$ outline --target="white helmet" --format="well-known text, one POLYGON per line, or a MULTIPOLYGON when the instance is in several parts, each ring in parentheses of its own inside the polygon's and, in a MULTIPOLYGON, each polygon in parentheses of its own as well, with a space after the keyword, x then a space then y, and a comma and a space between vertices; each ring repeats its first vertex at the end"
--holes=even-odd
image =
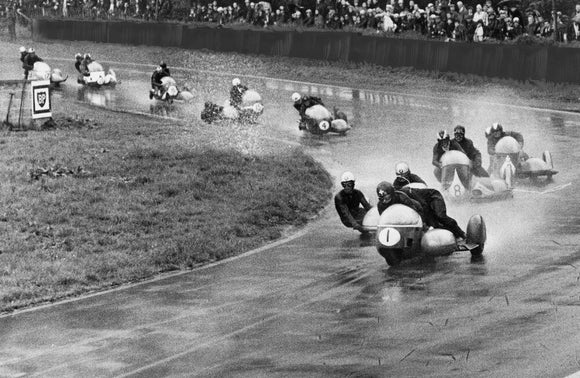
POLYGON ((302 96, 298 93, 296 92, 292 94, 291 98, 293 102, 294 102, 298 101, 301 97, 302 96))
POLYGON ((437 140, 439 141, 444 140, 448 140, 451 138, 446 130, 442 130, 437 133, 437 140))
POLYGON ((344 172, 341 177, 341 182, 355 181, 355 177, 354 174, 348 171, 346 172, 344 172))
POLYGON ((235 86, 237 86, 241 84, 241 82, 239 78, 234 78, 232 81, 232 85, 235 86))
POLYGON ((34 53, 35 52, 34 48, 30 47, 32 48, 29 48, 28 53, 34 53))
POLYGON ((396 164, 395 168, 395 172, 397 176, 402 176, 408 174, 410 171, 408 164, 405 162, 400 162, 396 164))
POLYGON ((19 49, 19 52, 22 53, 26 52, 26 48, 23 46, 22 45, 19 49))

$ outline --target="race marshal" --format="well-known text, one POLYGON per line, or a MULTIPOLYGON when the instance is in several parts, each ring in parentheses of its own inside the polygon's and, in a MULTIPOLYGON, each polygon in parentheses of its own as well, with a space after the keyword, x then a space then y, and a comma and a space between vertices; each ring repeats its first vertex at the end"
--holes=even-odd
POLYGON ((43 118, 52 117, 51 111, 50 96, 49 88, 50 86, 50 80, 44 80, 40 81, 31 81, 32 89, 32 118, 35 119, 43 118))

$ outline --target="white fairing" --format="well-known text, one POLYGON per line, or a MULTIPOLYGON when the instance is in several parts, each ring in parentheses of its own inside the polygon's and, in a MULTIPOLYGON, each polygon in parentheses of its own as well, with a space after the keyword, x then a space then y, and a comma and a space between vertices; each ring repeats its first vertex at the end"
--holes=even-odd
POLYGON ((421 247, 424 252, 431 255, 439 255, 451 253, 456 250, 456 243, 454 235, 450 231, 443 229, 433 229, 426 232, 423 236, 421 240, 421 247))
POLYGON ((332 116, 330 112, 324 106, 320 105, 315 105, 305 110, 305 113, 308 117, 319 120, 330 118, 332 118, 332 116))
POLYGON ((521 150, 521 145, 514 138, 509 136, 505 136, 498 141, 495 146, 495 150, 496 154, 510 154, 519 153, 521 150))
POLYGON ((250 105, 257 102, 261 102, 263 100, 262 99, 259 93, 254 90, 250 89, 249 89, 243 94, 242 99, 242 103, 243 105, 247 104, 250 105))
POLYGON ((331 124, 332 130, 339 133, 343 133, 351 129, 351 126, 348 125, 347 122, 341 119, 336 119, 331 122, 331 124))
POLYGON ((167 87, 167 92, 169 96, 173 97, 177 96, 178 92, 178 90, 176 86, 175 85, 171 85, 167 87))
POLYGON ((103 66, 99 63, 94 61, 90 63, 89 63, 87 67, 88 71, 91 72, 102 72, 104 71, 103 66))
POLYGON ((469 159, 463 152, 455 150, 451 150, 444 153, 441 158, 441 164, 444 166, 456 164, 463 165, 470 165, 470 161, 469 159))
POLYGON ((229 119, 236 119, 239 117, 239 113, 237 109, 234 107, 230 105, 230 101, 229 100, 225 100, 223 110, 223 117, 229 119))
POLYGON ((166 76, 161 79, 161 82, 164 88, 167 88, 172 85, 175 86, 177 85, 175 80, 171 77, 170 76, 166 76))
POLYGON ((395 226, 405 226, 422 227, 422 221, 420 215, 414 210, 407 206, 400 204, 393 204, 386 209, 380 216, 378 224, 384 226, 394 225, 395 226))
POLYGON ((545 161, 540 158, 539 158, 533 157, 535 158, 530 158, 523 163, 522 162, 521 169, 523 171, 546 171, 551 169, 551 168, 545 161))
POLYGON ((51 78, 51 71, 50 67, 47 63, 43 62, 37 62, 33 64, 33 69, 30 73, 29 78, 31 80, 50 80, 51 78))
POLYGON ((51 81, 60 83, 61 82, 66 80, 67 76, 63 75, 61 70, 59 69, 54 69, 52 72, 51 77, 51 81))
POLYGON ((378 209, 375 205, 366 213, 364 218, 362 222, 363 228, 364 229, 368 231, 371 231, 376 230, 380 218, 380 214, 378 213, 378 209))

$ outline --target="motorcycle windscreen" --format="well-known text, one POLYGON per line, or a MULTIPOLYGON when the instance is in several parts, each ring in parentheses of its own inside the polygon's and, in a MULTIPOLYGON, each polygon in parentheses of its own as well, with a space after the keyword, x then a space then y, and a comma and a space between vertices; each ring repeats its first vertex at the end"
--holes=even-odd
POLYGON ((332 117, 331 113, 323 106, 321 105, 315 105, 311 107, 307 109, 306 108, 305 114, 309 117, 319 121, 324 119, 328 119, 332 117))
POLYGON ((104 70, 101 64, 97 62, 92 62, 88 64, 87 68, 89 72, 103 72, 104 70))

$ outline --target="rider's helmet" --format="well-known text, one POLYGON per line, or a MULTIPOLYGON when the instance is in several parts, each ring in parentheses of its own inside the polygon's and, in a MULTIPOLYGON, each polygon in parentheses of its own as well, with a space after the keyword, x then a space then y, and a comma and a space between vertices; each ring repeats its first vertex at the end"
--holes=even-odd
POLYGON ((80 53, 76 53, 75 55, 75 59, 78 60, 82 59, 82 55, 80 53))
POLYGON ((405 176, 409 174, 410 172, 410 170, 408 164, 405 162, 400 162, 396 164, 395 169, 396 176, 405 176))
POLYGON ((465 135, 465 127, 461 125, 457 125, 454 129, 454 134, 459 134, 457 133, 465 135))
POLYGON ((450 137, 447 131, 446 130, 442 130, 437 133, 437 140, 440 141, 450 140, 450 137))
POLYGON ((19 52, 22 53, 26 52, 26 48, 23 46, 22 45, 19 49, 19 52))
POLYGON ((167 68, 167 64, 163 61, 161 61, 160 66, 163 70, 164 69, 167 68))
POLYGON ((376 190, 377 195, 380 201, 388 204, 389 203, 391 202, 395 193, 395 189, 393 185, 389 182, 383 181, 378 184, 376 190))
POLYGON ((344 184, 348 182, 355 182, 355 177, 353 173, 348 171, 346 172, 344 172, 341 177, 341 183, 344 184))
POLYGON ((232 85, 235 86, 237 86, 241 84, 241 82, 239 78, 234 78, 232 81, 232 85))
POLYGON ((87 52, 84 56, 84 59, 91 59, 91 55, 88 53, 87 52))
POLYGON ((28 49, 28 53, 35 53, 34 47, 33 49, 32 47, 28 49))
POLYGON ((503 132, 503 127, 500 123, 496 122, 494 123, 493 123, 491 131, 492 133, 495 132, 503 132))
POLYGON ((297 102, 301 97, 302 96, 298 93, 296 92, 292 94, 291 98, 293 102, 297 102))

